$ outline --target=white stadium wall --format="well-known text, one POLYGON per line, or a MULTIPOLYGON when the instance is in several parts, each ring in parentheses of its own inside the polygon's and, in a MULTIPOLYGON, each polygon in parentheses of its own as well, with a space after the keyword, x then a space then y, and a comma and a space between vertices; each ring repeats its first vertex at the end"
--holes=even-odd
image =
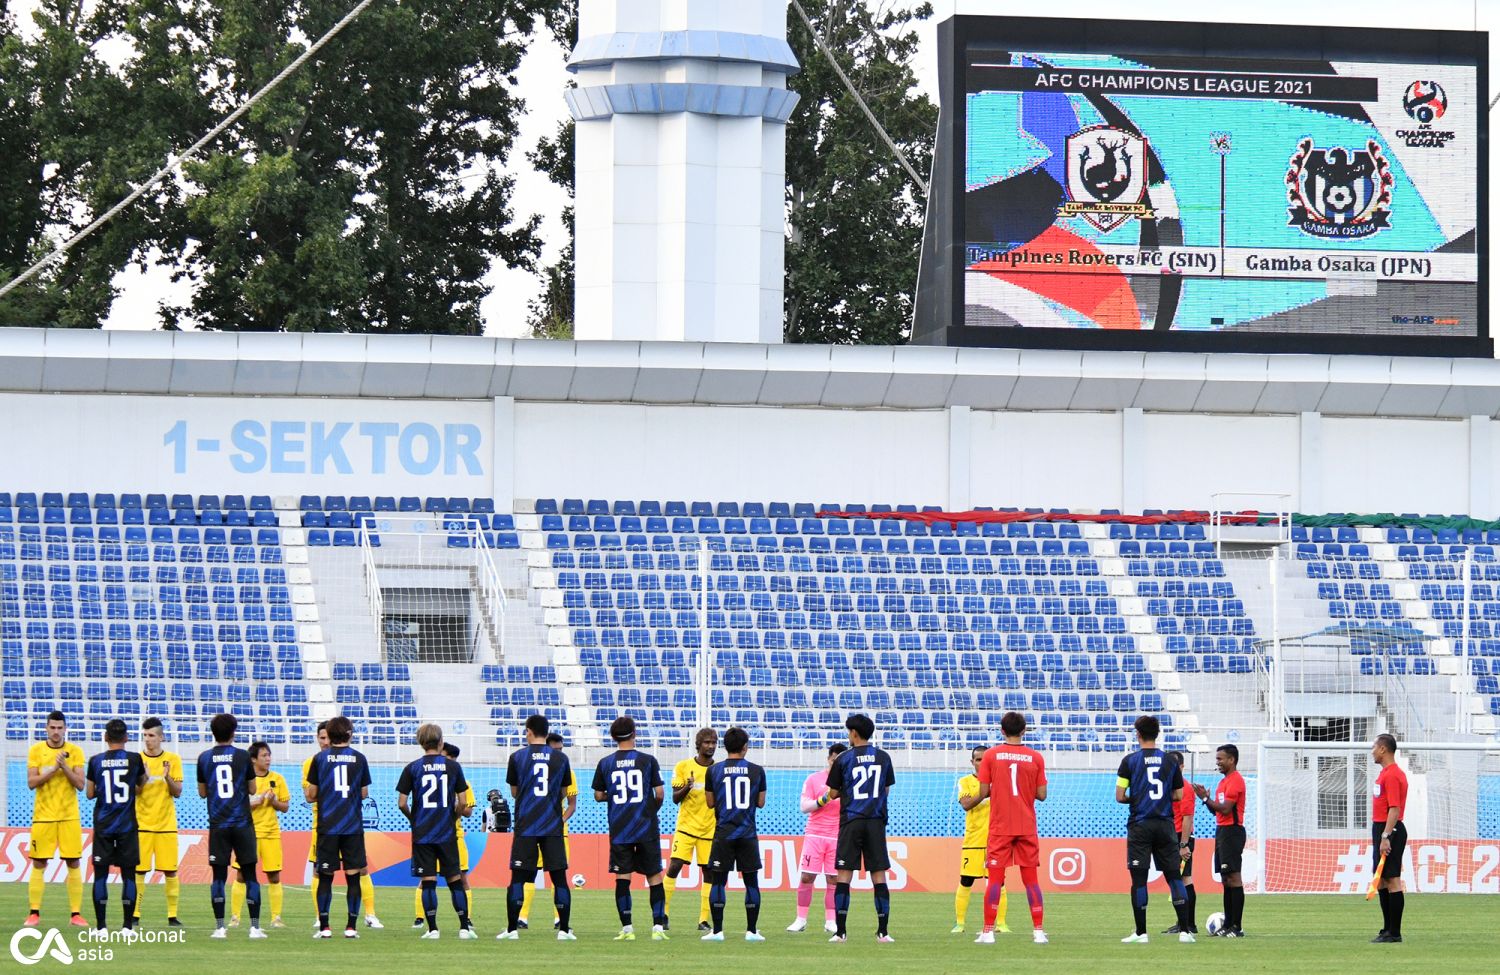
POLYGON ((1208 507, 1220 491, 1286 494, 1294 510, 1500 514, 1491 490, 1500 460, 1490 418, 1442 419, 1110 411, 886 409, 516 401, 508 397, 475 400, 0 393, 0 446, 6 490, 145 491, 222 493, 494 496, 503 509, 515 498, 578 497, 940 504, 951 509, 982 505, 1122 509, 1208 507))

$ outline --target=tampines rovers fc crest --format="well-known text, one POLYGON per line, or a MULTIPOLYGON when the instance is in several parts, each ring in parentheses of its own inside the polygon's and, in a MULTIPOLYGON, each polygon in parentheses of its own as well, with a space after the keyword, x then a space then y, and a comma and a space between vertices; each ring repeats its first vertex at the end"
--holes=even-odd
POLYGON ((1100 231, 1111 231, 1131 218, 1149 218, 1153 213, 1145 202, 1148 147, 1144 138, 1132 132, 1109 126, 1100 125, 1083 129, 1066 140, 1068 201, 1059 208, 1059 216, 1081 216, 1100 231))
POLYGON ((1292 157, 1286 179, 1288 199, 1289 224, 1312 236, 1333 239, 1356 239, 1368 236, 1389 227, 1393 179, 1388 161, 1377 141, 1369 140, 1364 149, 1349 149, 1341 146, 1326 149, 1315 148, 1311 138, 1301 140, 1292 157))

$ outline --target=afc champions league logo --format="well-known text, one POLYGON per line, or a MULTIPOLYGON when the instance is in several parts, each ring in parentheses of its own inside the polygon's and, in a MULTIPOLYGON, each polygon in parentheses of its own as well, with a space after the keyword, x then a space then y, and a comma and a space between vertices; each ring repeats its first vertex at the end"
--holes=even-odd
POLYGON ((1148 144, 1141 135, 1110 126, 1100 125, 1083 129, 1066 139, 1068 201, 1057 210, 1060 217, 1081 217, 1101 232, 1109 232, 1132 218, 1149 218, 1153 214, 1146 203, 1148 144))
POLYGON ((1289 224, 1312 236, 1333 239, 1359 239, 1389 228, 1393 179, 1388 162, 1378 142, 1370 139, 1362 150, 1343 147, 1315 148, 1311 137, 1299 142, 1292 157, 1286 178, 1289 224))
POLYGON ((1405 91, 1402 104, 1407 115, 1420 124, 1430 124, 1442 118, 1447 111, 1448 103, 1446 94, 1441 85, 1434 81, 1413 81, 1405 91))
POLYGON ((16 931, 10 941, 10 952, 14 960, 20 965, 27 966, 35 965, 50 955, 53 960, 65 965, 72 965, 74 961, 72 952, 58 929, 54 928, 48 930, 44 933, 36 928, 21 928, 16 931), (26 943, 30 941, 38 942, 33 946, 26 943))
POLYGON ((1395 134, 1408 148, 1441 149, 1458 136, 1456 130, 1434 128, 1434 124, 1447 116, 1449 105, 1447 94, 1440 83, 1429 80, 1420 80, 1409 83, 1402 97, 1402 108, 1410 119, 1418 124, 1415 129, 1398 129, 1395 134))

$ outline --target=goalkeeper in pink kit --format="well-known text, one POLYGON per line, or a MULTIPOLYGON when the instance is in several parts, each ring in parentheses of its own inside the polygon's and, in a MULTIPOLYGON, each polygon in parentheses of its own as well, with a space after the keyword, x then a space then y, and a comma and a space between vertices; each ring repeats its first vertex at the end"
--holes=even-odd
POLYGON ((797 894, 797 919, 786 929, 791 932, 805 931, 817 874, 825 875, 825 931, 833 932, 836 928, 834 898, 836 874, 836 849, 840 823, 840 804, 838 800, 825 801, 829 770, 835 758, 848 748, 847 744, 837 743, 830 747, 825 768, 808 776, 802 789, 800 807, 808 816, 800 861, 801 874, 797 894))

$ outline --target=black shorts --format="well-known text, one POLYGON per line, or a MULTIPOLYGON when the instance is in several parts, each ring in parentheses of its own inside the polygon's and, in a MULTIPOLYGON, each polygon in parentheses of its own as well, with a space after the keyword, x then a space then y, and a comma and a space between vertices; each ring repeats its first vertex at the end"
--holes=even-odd
POLYGON ((245 826, 214 828, 209 829, 209 862, 211 866, 223 865, 227 867, 231 862, 237 863, 240 868, 246 870, 253 870, 258 858, 256 838, 253 826, 245 826))
POLYGON ((610 843, 609 872, 616 875, 640 874, 650 877, 664 872, 659 839, 653 839, 632 843, 610 843))
MULTIPOLYGON (((1398 821, 1391 833, 1389 855, 1381 875, 1382 879, 1392 879, 1401 877, 1403 856, 1407 841, 1407 831, 1402 821, 1398 821)), ((1379 864, 1381 839, 1384 832, 1385 822, 1374 822, 1372 826, 1372 869, 1379 864)))
POLYGON ((1153 860, 1158 870, 1169 877, 1180 875, 1180 852, 1178 836, 1170 819, 1152 818, 1131 823, 1127 829, 1127 868, 1131 870, 1148 870, 1153 860))
POLYGON ((871 873, 889 870, 891 865, 886 838, 886 822, 874 819, 857 819, 841 823, 836 846, 836 869, 855 871, 862 867, 871 873))
POLYGON ((530 836, 516 835, 513 840, 511 855, 511 867, 513 871, 534 872, 539 862, 542 870, 549 871, 566 870, 568 866, 566 844, 564 837, 559 834, 546 836, 530 836))
POLYGON ((742 873, 756 872, 760 870, 762 865, 759 847, 758 837, 748 837, 737 839, 713 839, 708 867, 713 871, 724 874, 737 870, 742 873))
POLYGON ((96 873, 105 872, 112 867, 117 867, 124 871, 135 872, 140 863, 138 834, 134 831, 125 834, 111 835, 93 834, 91 859, 96 873))
POLYGON ((455 879, 461 874, 458 844, 457 839, 451 839, 446 842, 438 844, 424 844, 414 843, 412 848, 411 865, 412 876, 419 878, 440 877, 455 879))
POLYGON ((1182 876, 1185 882, 1190 881, 1192 873, 1196 842, 1194 837, 1186 837, 1187 849, 1186 855, 1181 855, 1181 843, 1185 840, 1179 832, 1178 836, 1179 850, 1182 876))
POLYGON ((1217 828, 1215 843, 1215 863, 1221 877, 1230 874, 1238 874, 1242 871, 1243 854, 1246 842, 1246 832, 1244 826, 1222 825, 1217 828))
POLYGON ((351 834, 327 835, 320 832, 317 839, 315 870, 318 874, 333 874, 341 868, 346 872, 364 870, 367 864, 364 836, 363 832, 351 834))

